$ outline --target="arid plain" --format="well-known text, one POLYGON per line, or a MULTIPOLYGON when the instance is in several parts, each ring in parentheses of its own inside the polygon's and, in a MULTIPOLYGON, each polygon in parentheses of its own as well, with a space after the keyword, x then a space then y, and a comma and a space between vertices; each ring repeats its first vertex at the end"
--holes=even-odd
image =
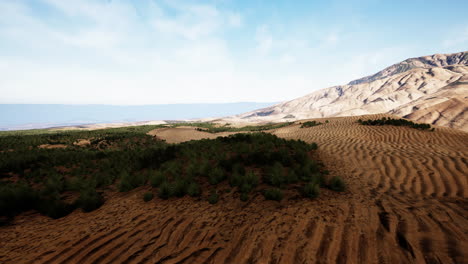
MULTIPOLYGON (((456 129, 438 127, 432 132, 403 127, 385 126, 361 126, 356 121, 360 118, 378 118, 389 115, 370 115, 372 116, 328 118, 329 122, 315 127, 301 129, 299 123, 268 131, 280 137, 318 143, 318 156, 332 175, 339 175, 346 181, 348 188, 343 194, 325 190, 319 198, 311 200, 286 193, 286 198, 279 202, 265 200, 260 193, 247 202, 240 201, 235 193, 226 193, 220 196, 220 202, 214 205, 204 201, 188 197, 163 200, 156 198, 146 204, 141 198, 142 193, 150 187, 142 187, 128 193, 109 193, 105 204, 96 211, 85 213, 78 210, 67 216, 56 220, 34 213, 28 213, 17 216, 11 225, 1 227, 0 263, 466 263, 468 256, 468 192, 468 133, 456 129)), ((192 128, 183 127, 154 130, 149 133, 171 143, 214 136, 192 128)))

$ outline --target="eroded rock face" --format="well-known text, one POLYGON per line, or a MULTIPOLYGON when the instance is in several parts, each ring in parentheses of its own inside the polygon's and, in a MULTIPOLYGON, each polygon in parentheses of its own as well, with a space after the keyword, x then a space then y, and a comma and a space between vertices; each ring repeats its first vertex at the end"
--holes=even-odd
POLYGON ((227 118, 226 121, 234 122, 237 120, 246 122, 279 122, 287 116, 296 119, 316 118, 385 113, 389 113, 414 120, 419 122, 423 122, 460 129, 468 131, 467 109, 468 87, 468 51, 446 55, 440 54, 410 59, 391 66, 373 75, 353 81, 348 84, 322 89, 297 99, 236 116, 227 118))

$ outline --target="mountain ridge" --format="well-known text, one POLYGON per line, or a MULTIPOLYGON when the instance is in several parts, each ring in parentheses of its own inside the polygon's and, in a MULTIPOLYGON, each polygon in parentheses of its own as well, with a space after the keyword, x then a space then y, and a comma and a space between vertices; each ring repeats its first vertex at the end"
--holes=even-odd
POLYGON ((352 85, 361 83, 366 82, 373 81, 387 77, 396 74, 405 72, 414 68, 425 68, 440 67, 444 67, 452 65, 464 65, 468 64, 468 52, 457 52, 459 53, 443 54, 435 54, 426 56, 410 58, 398 63, 392 65, 372 75, 357 79, 352 81, 347 84, 352 85))
POLYGON ((304 96, 268 107, 226 118, 221 121, 228 122, 270 122, 291 121, 303 119, 388 113, 412 119, 417 115, 411 115, 414 111, 424 109, 435 111, 434 105, 446 106, 451 104, 441 104, 457 97, 457 107, 439 112, 440 116, 419 113, 416 121, 455 128, 468 131, 468 51, 450 54, 437 54, 416 58, 412 58, 386 68, 376 74, 352 81, 353 84, 338 85, 318 90, 304 96), (401 65, 409 65, 407 70, 397 72, 405 67, 401 65), (384 77, 371 80, 377 75, 384 77))

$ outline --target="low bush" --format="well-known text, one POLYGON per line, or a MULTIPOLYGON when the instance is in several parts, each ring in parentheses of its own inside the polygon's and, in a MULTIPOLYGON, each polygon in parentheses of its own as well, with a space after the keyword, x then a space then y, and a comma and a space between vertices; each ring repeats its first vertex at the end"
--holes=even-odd
POLYGON ((248 193, 241 193, 240 198, 240 200, 245 202, 246 201, 249 199, 248 193))
POLYGON ((171 188, 169 184, 170 183, 164 182, 160 185, 158 192, 158 194, 159 198, 164 199, 166 199, 170 198, 171 194, 171 188))
POLYGON ((335 176, 330 179, 328 186, 331 190, 341 192, 345 191, 346 187, 346 185, 342 178, 338 176, 335 176))
POLYGON ((81 192, 79 197, 76 203, 78 207, 83 209, 83 211, 88 212, 90 212, 100 207, 104 202, 104 201, 101 195, 94 189, 86 189, 81 192))
POLYGON ((316 150, 318 147, 319 146, 315 143, 311 143, 310 148, 312 150, 316 150))
POLYGON ((306 128, 320 125, 322 124, 321 122, 313 121, 309 121, 302 123, 301 128, 306 128))
POLYGON ((23 183, 11 184, 0 183, 0 215, 10 217, 15 215, 20 212, 28 210, 33 209, 35 204, 38 199, 38 194, 25 183, 21 182, 23 183))
POLYGON ((171 195, 178 197, 183 197, 186 193, 187 195, 188 183, 185 179, 177 179, 176 181, 172 183, 171 190, 171 195))
POLYGON ((264 196, 267 200, 271 200, 280 201, 283 199, 283 195, 282 191, 278 188, 269 188, 271 189, 267 189, 263 192, 264 196))
POLYGON ((209 177, 208 180, 210 184, 215 185, 225 180, 226 175, 225 174, 222 169, 218 168, 213 168, 215 169, 212 169, 208 177, 209 177))
POLYGON ((415 123, 409 120, 403 119, 397 119, 382 117, 384 118, 373 120, 364 120, 359 119, 357 122, 362 125, 379 126, 385 125, 400 126, 406 126, 417 129, 422 130, 427 130, 434 131, 434 128, 431 129, 431 125, 430 124, 420 123, 415 123))
MULTIPOLYGON (((54 197, 42 197, 35 202, 35 209, 42 214, 50 217, 55 219, 60 218, 69 214, 76 208, 76 204, 69 204, 64 202, 60 200, 60 197, 56 196, 54 197)), ((89 212, 89 211, 86 203, 85 206, 82 207, 85 212, 89 212)), ((99 207, 100 205, 96 206, 99 207)), ((90 207, 91 208, 92 204, 90 207)))
POLYGON ((189 184, 187 190, 187 194, 192 197, 197 197, 201 195, 201 191, 200 187, 197 183, 193 182, 189 184))
POLYGON ((137 173, 132 175, 126 172, 122 172, 120 176, 119 191, 122 192, 127 192, 141 186, 145 184, 147 180, 146 175, 142 173, 137 173))
POLYGON ((320 188, 319 184, 315 183, 308 183, 304 186, 303 190, 303 194, 305 197, 312 198, 317 198, 320 194, 320 188))
POLYGON ((211 204, 215 204, 217 203, 219 199, 219 196, 214 190, 210 195, 208 199, 209 203, 211 204))
POLYGON ((153 193, 151 192, 145 192, 143 196, 143 200, 146 202, 147 202, 153 199, 153 193))
POLYGON ((150 176, 150 182, 152 187, 159 187, 162 183, 167 181, 167 177, 160 171, 155 171, 157 172, 153 172, 150 176))

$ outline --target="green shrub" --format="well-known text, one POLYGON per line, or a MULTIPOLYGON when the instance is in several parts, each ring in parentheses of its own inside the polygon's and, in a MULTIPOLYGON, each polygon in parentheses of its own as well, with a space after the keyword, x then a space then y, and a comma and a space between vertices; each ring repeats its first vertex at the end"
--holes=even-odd
POLYGON ((229 179, 230 186, 232 187, 239 186, 241 185, 243 181, 243 176, 238 173, 233 173, 229 179))
POLYGON ((197 197, 201 195, 201 191, 200 187, 197 183, 193 182, 189 184, 187 190, 187 194, 191 196, 192 197, 197 197))
POLYGON ((271 200, 280 201, 283 199, 283 195, 282 191, 278 188, 269 188, 271 189, 267 189, 263 192, 264 196, 267 200, 271 200))
POLYGON ((215 168, 210 172, 208 180, 210 184, 215 185, 225 180, 225 173, 219 168, 215 168))
POLYGON ((239 191, 242 193, 248 193, 252 191, 253 190, 253 186, 250 184, 245 182, 240 186, 239 191))
POLYGON ((158 196, 162 199, 168 199, 171 195, 171 188, 169 184, 170 183, 164 182, 160 185, 158 192, 158 196))
POLYGON ((34 208, 34 204, 38 199, 38 195, 30 186, 25 183, 10 184, 0 183, 0 216, 4 216, 11 217, 23 211, 29 210, 34 208))
POLYGON ((241 193, 240 198, 240 200, 245 202, 246 201, 247 201, 249 197, 248 194, 249 193, 241 193))
POLYGON ((246 173, 245 166, 243 164, 239 163, 235 163, 233 166, 233 170, 232 168, 233 173, 237 173, 241 175, 244 175, 246 173))
POLYGON ((423 130, 427 130, 431 128, 430 124, 420 123, 420 124, 412 122, 412 121, 404 119, 397 119, 382 117, 384 118, 373 120, 366 120, 364 121, 360 119, 357 122, 362 125, 379 126, 385 125, 400 126, 406 126, 417 129, 423 130))
POLYGON ((146 175, 139 173, 131 175, 131 174, 125 172, 121 174, 121 176, 119 186, 119 191, 122 192, 126 192, 134 189, 145 184, 146 180, 146 175))
POLYGON ((210 204, 215 204, 217 203, 219 199, 219 195, 215 192, 212 192, 209 197, 208 200, 210 204))
POLYGON ((153 188, 154 187, 159 187, 162 183, 167 181, 167 177, 160 171, 157 171, 150 175, 150 182, 153 188))
POLYGON ((321 125, 322 123, 315 121, 309 121, 302 123, 301 128, 305 128, 310 127, 321 125))
POLYGON ((153 193, 151 192, 145 192, 143 196, 143 200, 146 202, 147 202, 153 199, 153 193))
POLYGON ((176 196, 177 197, 182 197, 187 193, 188 185, 187 181, 184 179, 177 179, 172 185, 172 195, 176 196))
POLYGON ((278 162, 277 162, 269 169, 269 173, 267 173, 265 178, 265 182, 273 186, 279 187, 280 186, 283 184, 285 180, 284 175, 284 168, 282 164, 278 162))
POLYGON ((311 176, 310 182, 319 185, 319 187, 326 187, 327 183, 324 174, 317 172, 318 173, 313 173, 311 176))
POLYGON ((329 188, 332 190, 336 191, 341 192, 345 191, 346 187, 346 185, 342 178, 338 176, 335 176, 331 178, 329 182, 329 188))
POLYGON ((299 178, 294 169, 288 168, 288 170, 285 177, 287 185, 288 184, 293 184, 299 182, 299 178))
POLYGON ((80 194, 80 196, 76 202, 76 203, 78 207, 83 209, 83 211, 88 212, 90 212, 100 207, 103 203, 104 202, 102 196, 94 189, 85 189, 87 190, 83 190, 80 194))
MULTIPOLYGON (((66 203, 60 200, 60 197, 42 197, 36 201, 35 205, 35 209, 39 211, 42 214, 50 217, 56 219, 67 215, 75 209, 75 205, 66 203)), ((85 212, 88 212, 93 210, 100 206, 100 204, 94 204, 93 201, 89 201, 89 203, 82 207, 85 212)))
POLYGON ((252 186, 252 187, 256 187, 259 183, 259 178, 257 174, 256 174, 252 171, 251 171, 247 173, 244 178, 244 182, 252 186))
POLYGON ((312 198, 316 198, 320 195, 320 191, 319 184, 315 183, 308 183, 304 186, 303 190, 303 194, 305 197, 312 198))

